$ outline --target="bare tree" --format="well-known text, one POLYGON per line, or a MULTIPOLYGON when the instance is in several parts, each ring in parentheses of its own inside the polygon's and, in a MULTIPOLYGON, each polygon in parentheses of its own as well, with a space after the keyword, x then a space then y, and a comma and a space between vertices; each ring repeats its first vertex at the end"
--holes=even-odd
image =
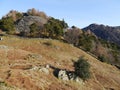
POLYGON ((82 32, 83 31, 78 28, 74 27, 69 29, 68 29, 66 33, 65 34, 64 38, 67 42, 71 44, 78 45, 79 41, 79 37, 82 32))

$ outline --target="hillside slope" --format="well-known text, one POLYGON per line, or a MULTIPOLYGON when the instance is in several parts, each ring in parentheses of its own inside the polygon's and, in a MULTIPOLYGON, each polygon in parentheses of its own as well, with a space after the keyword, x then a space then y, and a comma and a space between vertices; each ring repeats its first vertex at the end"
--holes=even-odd
POLYGON ((0 41, 0 90, 10 90, 8 89, 15 90, 119 90, 120 88, 120 71, 115 67, 105 63, 103 63, 88 54, 80 49, 77 48, 69 44, 64 43, 56 40, 47 39, 43 39, 31 38, 31 39, 12 36, 4 36, 2 41, 0 41), (90 70, 92 74, 92 78, 87 81, 79 83, 74 81, 63 81, 59 79, 58 79, 53 75, 54 70, 53 68, 49 68, 49 72, 48 73, 42 72, 34 68, 38 68, 40 66, 46 66, 44 65, 49 64, 52 66, 56 68, 70 70, 68 71, 73 71, 74 69, 73 65, 73 61, 77 61, 80 56, 84 56, 85 59, 87 59, 91 66, 90 70))
POLYGON ((114 43, 109 42, 106 40, 100 38, 96 36, 93 32, 89 30, 85 31, 83 31, 76 27, 68 29, 64 36, 64 38, 68 43, 72 44, 77 47, 85 51, 87 51, 95 55, 100 61, 108 63, 114 65, 120 66, 120 46, 114 43))

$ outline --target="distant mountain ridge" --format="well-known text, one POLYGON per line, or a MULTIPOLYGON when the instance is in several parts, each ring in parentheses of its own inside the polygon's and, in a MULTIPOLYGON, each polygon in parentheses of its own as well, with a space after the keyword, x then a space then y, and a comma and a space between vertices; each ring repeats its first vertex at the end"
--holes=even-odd
POLYGON ((92 31, 96 36, 97 36, 108 41, 116 43, 120 45, 120 26, 114 26, 116 27, 111 26, 107 26, 100 24, 102 25, 96 24, 90 24, 90 25, 82 29, 87 31, 88 30, 92 31))

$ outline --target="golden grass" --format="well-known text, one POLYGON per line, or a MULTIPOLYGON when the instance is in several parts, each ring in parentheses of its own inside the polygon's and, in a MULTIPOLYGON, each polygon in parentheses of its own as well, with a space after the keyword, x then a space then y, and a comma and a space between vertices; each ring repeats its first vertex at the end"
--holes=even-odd
POLYGON ((6 48, 0 48, 0 78, 3 78, 5 82, 6 82, 14 86, 16 86, 19 88, 29 89, 29 83, 31 88, 32 86, 37 90, 41 90, 37 88, 54 90, 55 88, 58 89, 58 88, 61 89, 62 88, 66 90, 70 89, 73 90, 101 90, 107 88, 107 89, 110 88, 117 90, 119 90, 120 88, 120 71, 113 66, 109 65, 110 64, 103 63, 99 61, 90 55, 83 51, 66 43, 60 42, 62 41, 48 39, 32 38, 31 39, 27 38, 22 38, 14 36, 3 36, 3 40, 1 42, 0 40, 0 45, 3 45, 8 47, 6 48), (91 66, 90 71, 91 69, 92 74, 92 78, 86 82, 85 83, 84 85, 76 83, 77 82, 68 82, 64 83, 64 82, 59 80, 55 77, 54 76, 52 72, 54 70, 51 70, 49 75, 45 75, 44 73, 41 73, 33 71, 27 70, 23 70, 17 67, 16 69, 14 68, 13 70, 11 67, 16 65, 20 65, 18 66, 21 67, 25 65, 37 66, 41 65, 50 64, 55 67, 57 68, 70 70, 74 70, 73 63, 72 61, 76 61, 80 56, 84 56, 85 59, 87 59, 91 66), (6 79, 7 75, 7 73, 5 76, 5 71, 6 73, 9 69, 11 75, 9 79, 6 79), (37 55, 42 57, 34 58, 28 55, 37 55), (21 81, 25 82, 27 83, 22 83, 21 81), (19 80, 16 79, 19 77, 19 80), (17 81, 18 83, 15 82, 17 81))

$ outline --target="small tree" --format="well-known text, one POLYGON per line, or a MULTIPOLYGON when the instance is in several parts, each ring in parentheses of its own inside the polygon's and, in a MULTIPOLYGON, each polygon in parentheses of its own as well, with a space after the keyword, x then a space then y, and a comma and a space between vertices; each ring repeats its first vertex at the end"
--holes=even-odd
POLYGON ((65 20, 62 21, 58 19, 52 18, 51 17, 45 25, 44 24, 45 34, 47 33, 46 37, 47 36, 51 38, 53 38, 60 39, 61 35, 62 37, 64 33, 64 29, 68 26, 67 25, 64 21, 65 20))
POLYGON ((77 76, 83 79, 84 80, 88 79, 89 77, 90 79, 90 72, 89 67, 90 69, 90 64, 84 59, 83 58, 79 58, 79 60, 78 61, 74 63, 75 71, 76 76, 77 76))
POLYGON ((10 34, 14 34, 15 32, 15 27, 14 22, 12 18, 13 17, 8 17, 6 18, 2 18, 0 21, 0 29, 3 29, 1 30, 6 31, 6 33, 10 34))
POLYGON ((64 36, 64 38, 67 42, 76 46, 79 44, 79 38, 82 32, 82 30, 79 30, 81 29, 74 27, 76 26, 72 26, 72 28, 67 30, 67 31, 64 36))
POLYGON ((33 37, 37 37, 39 33, 39 25, 38 27, 37 23, 34 23, 30 25, 30 36, 33 37))
POLYGON ((105 56, 103 55, 99 55, 98 58, 101 62, 107 62, 107 60, 105 56))

